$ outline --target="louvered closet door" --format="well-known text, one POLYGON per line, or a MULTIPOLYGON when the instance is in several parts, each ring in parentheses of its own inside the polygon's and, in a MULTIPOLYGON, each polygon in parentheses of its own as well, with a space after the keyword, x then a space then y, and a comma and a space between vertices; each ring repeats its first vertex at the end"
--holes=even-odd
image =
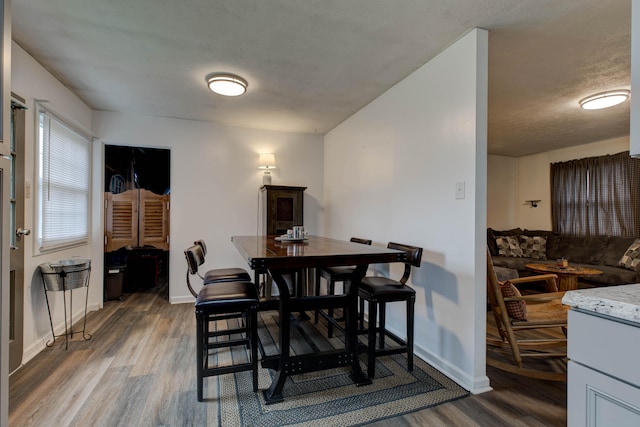
POLYGON ((138 190, 129 190, 119 194, 105 193, 105 217, 106 227, 105 252, 109 252, 117 250, 125 246, 129 246, 133 247, 138 246, 138 190))
POLYGON ((149 245, 158 249, 169 250, 169 195, 158 195, 148 190, 140 189, 140 221, 139 246, 149 245))

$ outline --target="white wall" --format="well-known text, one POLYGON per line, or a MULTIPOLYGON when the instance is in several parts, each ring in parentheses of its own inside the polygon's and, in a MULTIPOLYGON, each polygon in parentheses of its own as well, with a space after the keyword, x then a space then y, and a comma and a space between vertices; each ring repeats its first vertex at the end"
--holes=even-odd
MULTIPOLYGON (((48 100, 51 107, 65 118, 86 129, 91 130, 92 112, 89 107, 50 74, 18 45, 12 43, 12 91, 26 100, 26 105, 30 108, 26 112, 25 176, 32 196, 25 200, 25 216, 24 227, 35 230, 35 197, 37 138, 37 115, 35 99, 48 100)), ((92 273, 89 291, 89 309, 94 310, 102 307, 102 255, 92 251, 92 245, 85 245, 44 255, 36 255, 34 245, 35 237, 34 233, 24 238, 25 247, 24 320, 24 349, 23 364, 44 348, 45 342, 51 338, 50 328, 43 287, 38 268, 38 264, 76 256, 92 259, 92 273)), ((62 293, 49 293, 54 326, 59 334, 63 329, 64 319, 62 293)), ((84 296, 80 291, 74 291, 74 319, 78 319, 84 308, 84 296)))
MULTIPOLYGON (((488 385, 485 369, 485 267, 486 178, 487 32, 475 29, 325 136, 325 190, 327 234, 337 238, 356 236, 373 239, 379 246, 394 241, 424 247, 421 269, 414 269, 410 282, 417 292, 415 326, 416 352, 465 387, 475 392, 486 390, 488 385), (454 191, 456 182, 466 182, 466 199, 455 199, 454 191)), ((392 304, 387 315, 388 326, 404 337, 404 304, 392 304)), ((400 278, 402 266, 392 264, 391 275, 400 278)))
POLYGON ((516 227, 531 229, 551 230, 550 164, 553 163, 583 158, 617 153, 629 150, 629 136, 618 138, 516 158, 490 155, 488 173, 488 203, 487 226, 498 230, 502 230, 516 227), (524 201, 533 199, 542 200, 535 209, 524 201))
POLYGON ((518 190, 517 186, 518 160, 517 158, 503 156, 489 155, 487 169, 487 220, 490 227, 499 230, 505 230, 515 227, 517 207, 516 205, 518 190))
POLYGON ((221 126, 213 123, 96 111, 94 115, 94 129, 104 144, 162 148, 171 149, 171 197, 169 283, 170 302, 194 301, 185 284, 186 265, 183 251, 197 239, 203 238, 208 246, 207 268, 232 267, 249 268, 231 242, 230 236, 256 234, 259 188, 262 184, 262 171, 258 169, 258 154, 266 152, 274 153, 277 167, 272 172, 273 185, 306 186, 304 201, 304 226, 313 234, 323 234, 323 151, 322 136, 276 132, 221 126))
MULTIPOLYGON (((45 255, 35 255, 33 234, 25 238, 24 363, 43 349, 51 334, 41 279, 37 272, 40 263, 76 256, 92 258, 92 268, 89 299, 89 310, 102 308, 103 282, 103 230, 104 144, 167 148, 171 150, 171 208, 170 301, 181 302, 194 300, 185 285, 184 273, 186 268, 183 251, 196 239, 204 238, 208 245, 207 267, 237 266, 247 268, 246 261, 242 259, 229 240, 233 234, 256 234, 259 187, 262 183, 262 171, 258 169, 258 152, 275 152, 277 167, 272 173, 274 185, 306 186, 304 205, 305 227, 313 233, 323 234, 323 138, 317 135, 274 132, 222 126, 211 123, 106 112, 94 112, 14 42, 12 60, 12 91, 25 99, 29 109, 26 115, 26 174, 32 193, 25 206, 25 227, 35 229, 34 187, 37 144, 35 99, 48 100, 55 111, 101 138, 94 146, 93 155, 92 235, 90 244, 45 255)), ((59 333, 63 324, 62 295, 54 292, 50 296, 54 325, 59 333)), ((84 310, 83 298, 74 298, 74 317, 84 310)))

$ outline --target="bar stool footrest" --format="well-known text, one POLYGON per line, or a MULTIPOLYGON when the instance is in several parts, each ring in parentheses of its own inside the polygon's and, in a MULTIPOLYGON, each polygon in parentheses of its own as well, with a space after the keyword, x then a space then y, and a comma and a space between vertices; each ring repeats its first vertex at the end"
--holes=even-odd
POLYGON ((224 374, 241 372, 245 371, 249 371, 253 369, 253 365, 250 361, 248 363, 233 365, 217 367, 214 368, 210 367, 205 367, 203 370, 203 377, 215 376, 224 374))

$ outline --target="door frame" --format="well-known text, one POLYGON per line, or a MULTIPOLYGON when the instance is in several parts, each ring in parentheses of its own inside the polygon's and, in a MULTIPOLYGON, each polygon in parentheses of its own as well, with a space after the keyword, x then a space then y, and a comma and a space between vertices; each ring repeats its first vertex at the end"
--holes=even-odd
POLYGON ((9 373, 21 366, 23 354, 24 316, 24 261, 25 241, 24 237, 17 234, 17 228, 25 228, 25 137, 26 125, 24 99, 12 93, 10 139, 13 139, 14 146, 11 154, 16 157, 12 165, 14 169, 13 174, 14 186, 13 190, 15 203, 15 222, 11 230, 9 230, 12 244, 9 251, 10 255, 10 305, 10 324, 9 347, 9 373))
MULTIPOLYGON (((107 243, 109 238, 108 213, 108 207, 106 194, 111 191, 111 182, 110 175, 118 174, 127 177, 128 181, 125 181, 125 188, 136 189, 140 192, 145 190, 137 185, 137 173, 132 170, 130 174, 124 170, 121 164, 119 168, 109 162, 108 150, 123 150, 129 152, 116 157, 119 159, 132 160, 136 153, 136 163, 145 163, 140 159, 148 158, 146 151, 162 152, 166 157, 166 169, 162 168, 162 174, 166 181, 166 189, 170 190, 171 178, 171 148, 154 146, 110 144, 102 143, 102 163, 103 183, 101 191, 104 191, 102 209, 103 219, 102 223, 103 241, 102 250, 104 265, 104 282, 106 285, 107 273, 109 269, 108 255, 113 252, 107 252, 107 243)), ((152 246, 157 249, 162 249, 160 271, 162 275, 162 279, 167 281, 163 296, 168 302, 170 298, 169 269, 169 263, 171 247, 170 234, 171 211, 170 199, 163 202, 167 213, 163 218, 164 227, 167 232, 164 242, 152 246)), ((138 224, 135 240, 140 242, 140 228, 144 229, 144 225, 138 224)), ((162 193, 148 191, 153 195, 162 197, 162 193)), ((125 277, 129 276, 129 267, 125 266, 125 277)), ((128 245, 124 242, 123 245, 135 248, 135 244, 128 245)), ((153 163, 153 169, 156 170, 160 167, 153 163)), ((132 287, 128 284, 126 291, 131 291, 132 287)), ((145 241, 150 245, 154 242, 145 241)), ((119 248, 112 248, 115 252, 119 248)), ((138 203, 141 198, 138 194, 138 203)), ((142 208, 137 208, 142 212, 142 208)))
POLYGON ((10 154, 8 144, 8 125, 9 121, 11 58, 11 2, 0 0, 0 149, 0 222, 2 223, 0 231, 0 376, 0 425, 8 424, 9 403, 8 394, 9 374, 8 370, 9 316, 9 254, 9 222, 8 218, 9 208, 8 198, 9 194, 9 183, 6 176, 10 166, 10 154))
POLYGON ((8 368, 9 350, 9 255, 9 240, 7 237, 9 233, 9 182, 7 178, 10 167, 10 158, 4 154, 0 156, 0 202, 1 206, 0 217, 2 224, 0 235, 1 248, 0 251, 0 261, 1 265, 0 270, 2 287, 0 286, 0 370, 0 424, 8 420, 8 384, 9 372, 8 368))

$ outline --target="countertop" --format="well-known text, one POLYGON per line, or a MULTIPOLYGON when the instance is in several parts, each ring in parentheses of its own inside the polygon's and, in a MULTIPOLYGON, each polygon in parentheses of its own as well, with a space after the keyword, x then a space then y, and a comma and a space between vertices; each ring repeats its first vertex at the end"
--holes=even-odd
POLYGON ((626 321, 640 324, 640 284, 631 284, 629 285, 622 285, 579 290, 567 291, 562 300, 563 304, 576 308, 597 313, 626 321))

